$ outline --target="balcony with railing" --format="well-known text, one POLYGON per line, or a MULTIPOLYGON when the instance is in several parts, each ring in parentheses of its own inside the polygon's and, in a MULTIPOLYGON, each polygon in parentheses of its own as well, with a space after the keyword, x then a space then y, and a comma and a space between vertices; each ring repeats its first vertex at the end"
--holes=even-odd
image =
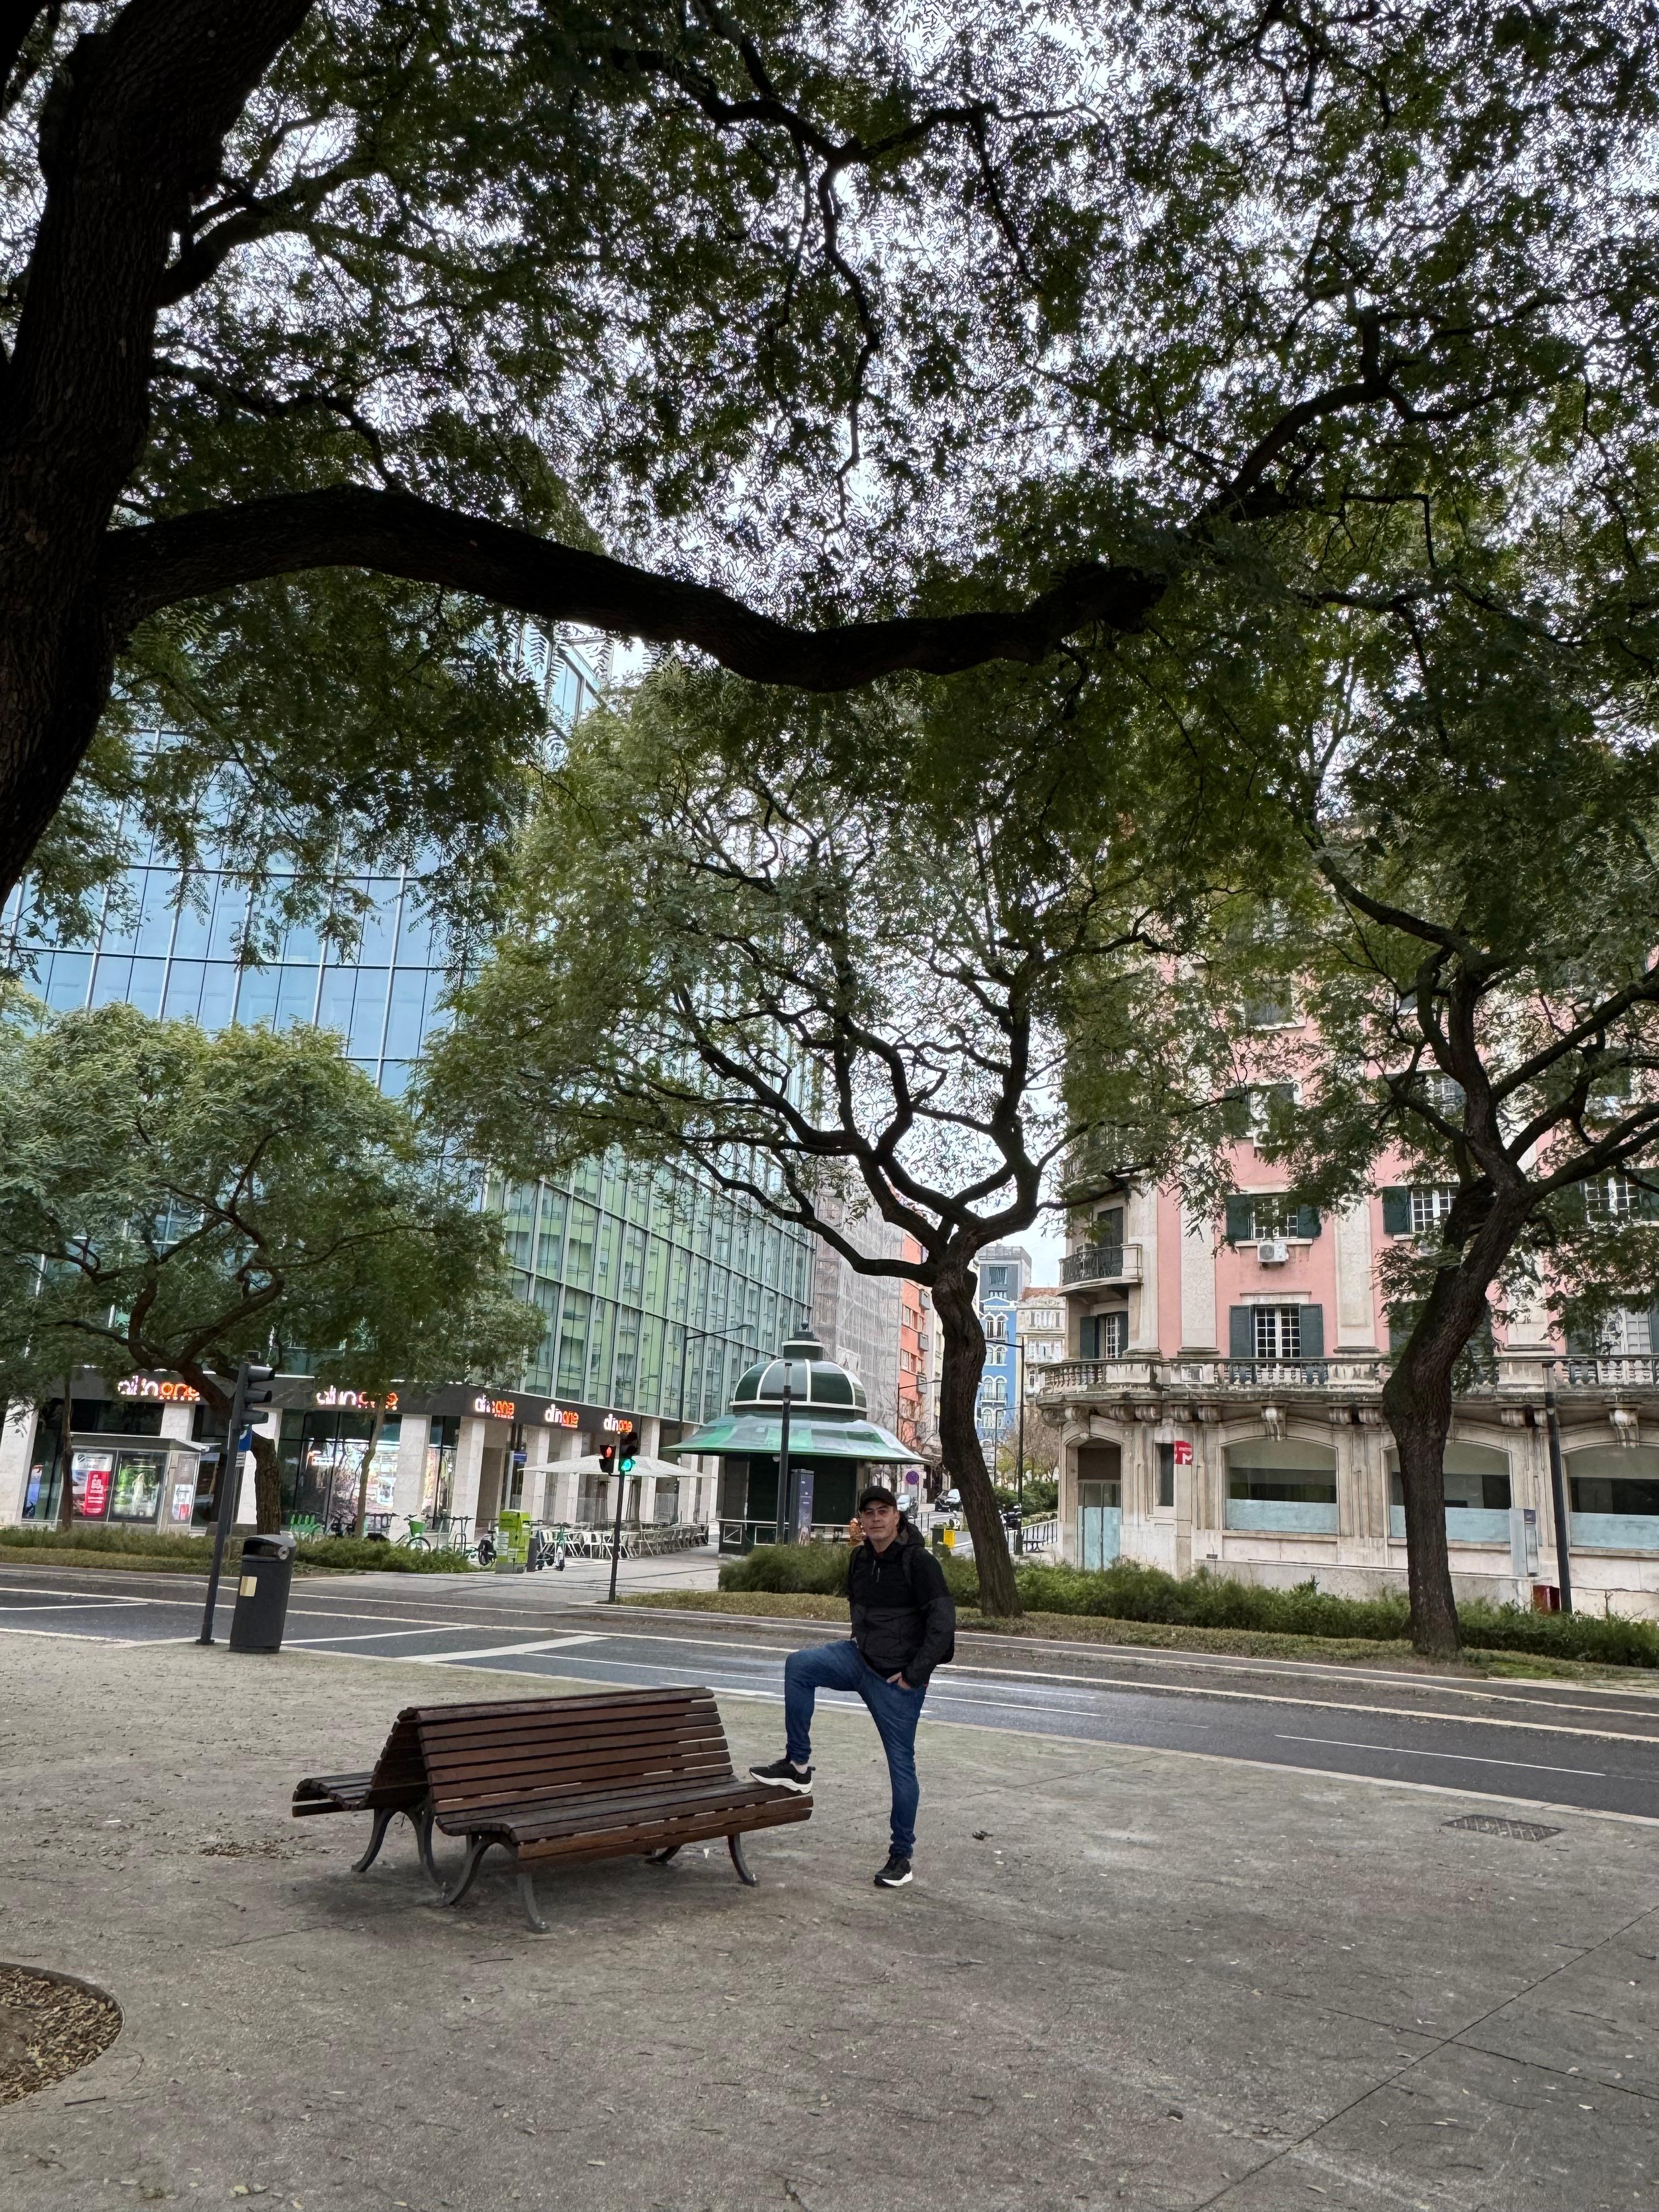
POLYGON ((1060 1264, 1060 1286, 1070 1291, 1139 1283, 1142 1274, 1142 1248, 1136 1243, 1090 1244, 1064 1256, 1060 1264))
MULTIPOLYGON (((1226 1399, 1339 1395, 1349 1399, 1378 1397, 1391 1364, 1384 1356, 1337 1354, 1306 1360, 1173 1358, 1153 1353, 1055 1362, 1042 1370, 1037 1400, 1053 1410, 1067 1402, 1155 1401, 1166 1397, 1189 1399, 1195 1394, 1226 1399)), ((1648 1356, 1571 1356, 1501 1349, 1484 1353, 1470 1382, 1457 1391, 1461 1399, 1512 1404, 1528 1404, 1553 1389, 1564 1406, 1607 1404, 1659 1393, 1659 1359, 1648 1356)))

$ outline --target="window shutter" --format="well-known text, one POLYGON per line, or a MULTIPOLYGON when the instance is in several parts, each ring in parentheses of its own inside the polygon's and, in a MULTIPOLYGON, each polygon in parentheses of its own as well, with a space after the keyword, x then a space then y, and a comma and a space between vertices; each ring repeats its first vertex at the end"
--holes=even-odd
POLYGON ((1253 1330, 1253 1309, 1249 1306, 1234 1306, 1230 1310, 1230 1355, 1233 1359, 1248 1360, 1253 1357, 1254 1350, 1253 1330))
POLYGON ((1566 1348, 1569 1356, 1578 1358, 1593 1358, 1598 1356, 1599 1347, 1595 1332, 1581 1324, 1569 1326, 1565 1332, 1566 1348))
POLYGON ((1641 1185, 1632 1180, 1631 1189, 1632 1215, 1649 1220, 1659 1218, 1659 1170, 1645 1166, 1637 1171, 1645 1179, 1641 1185), (1652 1188, 1647 1187, 1649 1181, 1653 1184, 1652 1188))
POLYGON ((1651 1355, 1659 1358, 1659 1304, 1656 1304, 1649 1309, 1650 1344, 1651 1355))
POLYGON ((1403 1187, 1390 1187, 1381 1192, 1384 1234, 1393 1237, 1408 1236, 1411 1231, 1411 1194, 1409 1188, 1403 1187))
POLYGON ((1249 1196, 1235 1194, 1226 1199, 1225 1239, 1231 1243, 1249 1241, 1253 1236, 1253 1201, 1249 1196))
POLYGON ((1097 1316, 1087 1316, 1082 1319, 1079 1327, 1079 1356, 1085 1359, 1097 1359, 1103 1356, 1101 1349, 1101 1319, 1097 1316))
POLYGON ((1303 1205, 1296 1209, 1296 1234, 1298 1238, 1315 1239, 1321 1234, 1321 1218, 1318 1209, 1312 1206, 1303 1205))
POLYGON ((1299 1309, 1298 1321, 1301 1358, 1304 1360, 1323 1359, 1324 1352, 1323 1321, 1322 1306, 1307 1304, 1299 1309))

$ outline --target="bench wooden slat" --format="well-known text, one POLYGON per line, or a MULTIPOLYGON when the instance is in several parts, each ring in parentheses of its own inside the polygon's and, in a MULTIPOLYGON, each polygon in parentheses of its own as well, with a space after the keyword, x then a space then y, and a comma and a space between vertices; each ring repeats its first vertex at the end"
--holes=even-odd
POLYGON ((471 1808, 462 1815, 439 1814, 437 1825, 447 1833, 485 1826, 516 1838, 554 1834, 616 1818, 618 1823, 636 1810, 668 1818, 678 1808, 691 1814, 725 1805, 737 1810, 779 1800, 780 1793, 758 1784, 740 1781, 729 1774, 722 1779, 688 1785, 647 1786, 577 1795, 561 1801, 538 1800, 504 1803, 488 1808, 471 1808))

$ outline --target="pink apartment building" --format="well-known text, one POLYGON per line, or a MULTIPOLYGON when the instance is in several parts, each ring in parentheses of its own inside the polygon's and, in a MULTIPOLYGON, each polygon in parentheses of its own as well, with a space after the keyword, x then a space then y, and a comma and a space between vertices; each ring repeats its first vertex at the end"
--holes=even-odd
MULTIPOLYGON (((1102 1566, 1121 1553, 1182 1575, 1200 1569, 1279 1585, 1315 1577, 1321 1588, 1355 1595, 1405 1584, 1405 1549, 1397 1474, 1379 1401, 1390 1344, 1376 1267, 1389 1241, 1431 1231, 1449 1194, 1394 1185, 1331 1217, 1287 1204, 1285 1173, 1245 1144, 1235 1158, 1237 1191, 1223 1221, 1191 1215, 1170 1189, 1128 1188, 1076 1220, 1062 1269, 1070 1355, 1043 1378, 1042 1402, 1063 1425, 1060 1516, 1063 1555, 1079 1565, 1102 1566)), ((1658 1316, 1625 1314, 1595 1347, 1570 1349, 1553 1338, 1541 1309, 1494 1332, 1457 1403, 1445 1467, 1447 1524, 1458 1595, 1528 1601, 1558 1580, 1545 1390, 1557 1394, 1575 1604, 1659 1617, 1659 1395, 1654 1359, 1658 1316)), ((1625 1211, 1632 1194, 1616 1176, 1591 1201, 1625 1211)))

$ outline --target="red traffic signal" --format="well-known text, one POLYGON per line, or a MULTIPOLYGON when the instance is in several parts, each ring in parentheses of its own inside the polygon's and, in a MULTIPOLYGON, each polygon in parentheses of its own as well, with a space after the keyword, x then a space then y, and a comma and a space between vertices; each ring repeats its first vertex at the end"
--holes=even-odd
POLYGON ((602 1446, 599 1455, 600 1472, 607 1476, 614 1473, 616 1463, 616 1447, 611 1443, 602 1446))

